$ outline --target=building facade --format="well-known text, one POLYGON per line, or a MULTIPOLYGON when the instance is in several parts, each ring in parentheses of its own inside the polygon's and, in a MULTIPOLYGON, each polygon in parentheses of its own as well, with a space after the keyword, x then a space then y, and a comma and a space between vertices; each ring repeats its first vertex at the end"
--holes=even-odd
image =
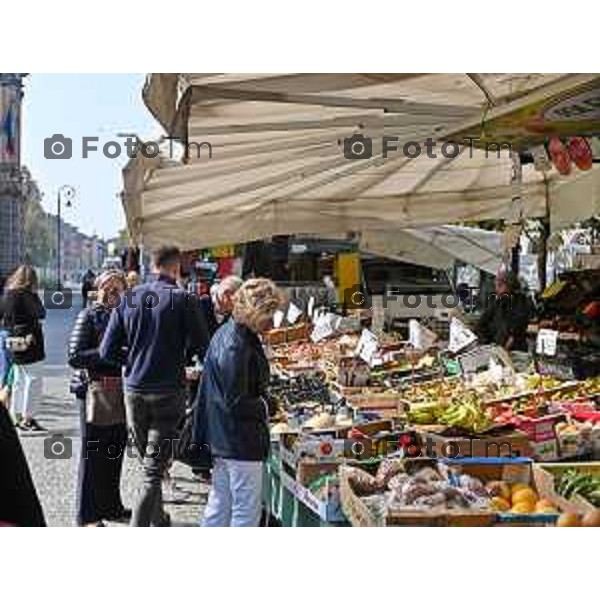
POLYGON ((21 122, 22 84, 23 74, 5 73, 0 73, 0 280, 7 276, 23 259, 23 184, 21 174, 20 139, 21 122))

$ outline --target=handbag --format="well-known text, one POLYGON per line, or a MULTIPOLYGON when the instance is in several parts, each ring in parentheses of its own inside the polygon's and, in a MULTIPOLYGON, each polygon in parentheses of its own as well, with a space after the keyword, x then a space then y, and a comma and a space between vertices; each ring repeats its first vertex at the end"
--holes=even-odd
POLYGON ((23 353, 30 349, 35 343, 35 339, 32 333, 24 336, 12 335, 7 336, 5 340, 6 347, 12 354, 16 354, 23 353))
POLYGON ((103 377, 99 379, 89 381, 87 386, 86 405, 86 422, 97 425, 106 426, 111 425, 124 424, 126 420, 122 379, 119 377, 103 377))

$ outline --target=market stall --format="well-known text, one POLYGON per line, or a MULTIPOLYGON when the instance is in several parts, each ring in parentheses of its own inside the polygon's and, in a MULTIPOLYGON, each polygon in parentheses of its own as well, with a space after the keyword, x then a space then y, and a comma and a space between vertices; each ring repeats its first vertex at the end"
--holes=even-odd
POLYGON ((389 334, 375 336, 350 316, 325 324, 326 314, 318 313, 312 320, 305 316, 304 325, 282 326, 267 337, 273 376, 270 393, 281 409, 272 426, 273 451, 266 472, 265 505, 270 515, 286 525, 417 525, 554 525, 565 515, 588 513, 599 499, 596 473, 586 461, 600 459, 600 379, 564 380, 536 374, 534 357, 518 366, 503 349, 470 344, 452 353, 447 343, 434 342, 432 336, 425 351, 415 336, 409 343, 389 334), (570 464, 570 469, 557 471, 552 466, 575 460, 585 462, 570 464), (419 483, 428 486, 428 493, 407 492, 419 483))
MULTIPOLYGON (((482 232, 470 238, 466 254, 456 246, 465 233, 458 224, 498 219, 508 224, 501 250, 516 248, 525 220, 538 217, 551 226, 563 226, 600 206, 600 169, 593 164, 591 146, 581 135, 600 134, 600 119, 594 105, 600 82, 598 75, 474 74, 350 74, 168 74, 151 76, 145 89, 146 103, 168 133, 186 144, 183 162, 139 155, 126 166, 123 201, 130 233, 136 243, 149 247, 172 242, 186 249, 252 241, 286 234, 357 235, 362 248, 388 256, 419 255, 422 262, 447 264, 451 255, 493 273, 499 264, 499 236, 482 232), (397 147, 433 139, 446 149, 433 157, 422 151, 409 157, 389 148, 389 135, 397 147), (570 211, 567 201, 583 192, 587 200, 570 211), (357 139, 367 156, 350 155, 357 139), (476 144, 466 144, 465 136, 478 137, 476 144), (513 151, 497 146, 509 142, 513 151)), ((265 509, 282 524, 425 525, 541 525, 595 523, 599 482, 593 466, 600 457, 600 379, 544 370, 540 358, 558 338, 541 321, 534 332, 536 350, 521 356, 481 344, 459 317, 451 320, 448 341, 414 319, 405 338, 370 330, 369 317, 354 311, 335 314, 311 301, 298 307, 292 303, 276 317, 277 327, 265 337, 273 374, 270 391, 280 408, 272 426, 272 453, 266 468, 265 509), (577 463, 564 472, 545 464, 577 463)))

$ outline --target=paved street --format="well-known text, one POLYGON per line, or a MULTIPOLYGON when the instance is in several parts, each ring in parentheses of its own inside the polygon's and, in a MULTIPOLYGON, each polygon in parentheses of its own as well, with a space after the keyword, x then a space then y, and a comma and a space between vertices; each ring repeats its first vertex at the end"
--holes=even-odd
MULTIPOLYGON (((33 399, 34 414, 37 420, 49 430, 49 434, 21 433, 21 439, 49 526, 75 526, 76 477, 80 444, 78 407, 74 398, 68 392, 70 372, 65 360, 67 339, 75 318, 81 306, 81 295, 73 295, 73 310, 49 310, 45 326, 47 360, 34 366, 35 374, 43 378, 43 397, 33 399), (44 440, 49 435, 59 433, 73 438, 73 457, 66 460, 49 460, 44 458, 44 440)), ((175 525, 196 525, 208 491, 207 486, 199 484, 193 479, 190 469, 176 462, 172 470, 172 484, 165 487, 166 508, 170 514, 175 525)), ((131 507, 141 480, 141 470, 137 461, 126 457, 122 481, 123 498, 126 505, 131 507)))

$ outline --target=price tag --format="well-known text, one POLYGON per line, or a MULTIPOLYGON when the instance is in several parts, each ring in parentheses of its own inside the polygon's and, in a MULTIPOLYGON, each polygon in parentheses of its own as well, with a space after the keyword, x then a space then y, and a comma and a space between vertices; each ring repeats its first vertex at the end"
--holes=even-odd
POLYGON ((273 319, 273 323, 275 328, 279 328, 281 325, 283 321, 285 315, 284 314, 281 310, 277 310, 274 314, 273 319))
POLYGON ((294 324, 302 314, 302 311, 292 302, 290 302, 288 308, 286 319, 290 324, 294 324))
POLYGON ((434 332, 420 324, 417 320, 411 319, 409 322, 409 344, 418 350, 425 351, 429 349, 437 339, 437 336, 434 332))
POLYGON ((539 329, 536 342, 536 352, 541 355, 552 356, 556 355, 558 335, 558 331, 547 329, 539 329))
POLYGON ((451 352, 455 353, 468 346, 477 340, 477 336, 458 319, 454 316, 450 323, 450 327, 449 344, 448 348, 451 352))
POLYGON ((336 316, 330 313, 326 313, 320 315, 315 322, 313 330, 311 334, 311 340, 315 343, 331 335, 334 331, 332 324, 332 317, 336 316))
POLYGON ((378 353, 379 348, 377 336, 367 329, 363 329, 363 330, 360 338, 354 353, 368 364, 373 365, 378 353))

